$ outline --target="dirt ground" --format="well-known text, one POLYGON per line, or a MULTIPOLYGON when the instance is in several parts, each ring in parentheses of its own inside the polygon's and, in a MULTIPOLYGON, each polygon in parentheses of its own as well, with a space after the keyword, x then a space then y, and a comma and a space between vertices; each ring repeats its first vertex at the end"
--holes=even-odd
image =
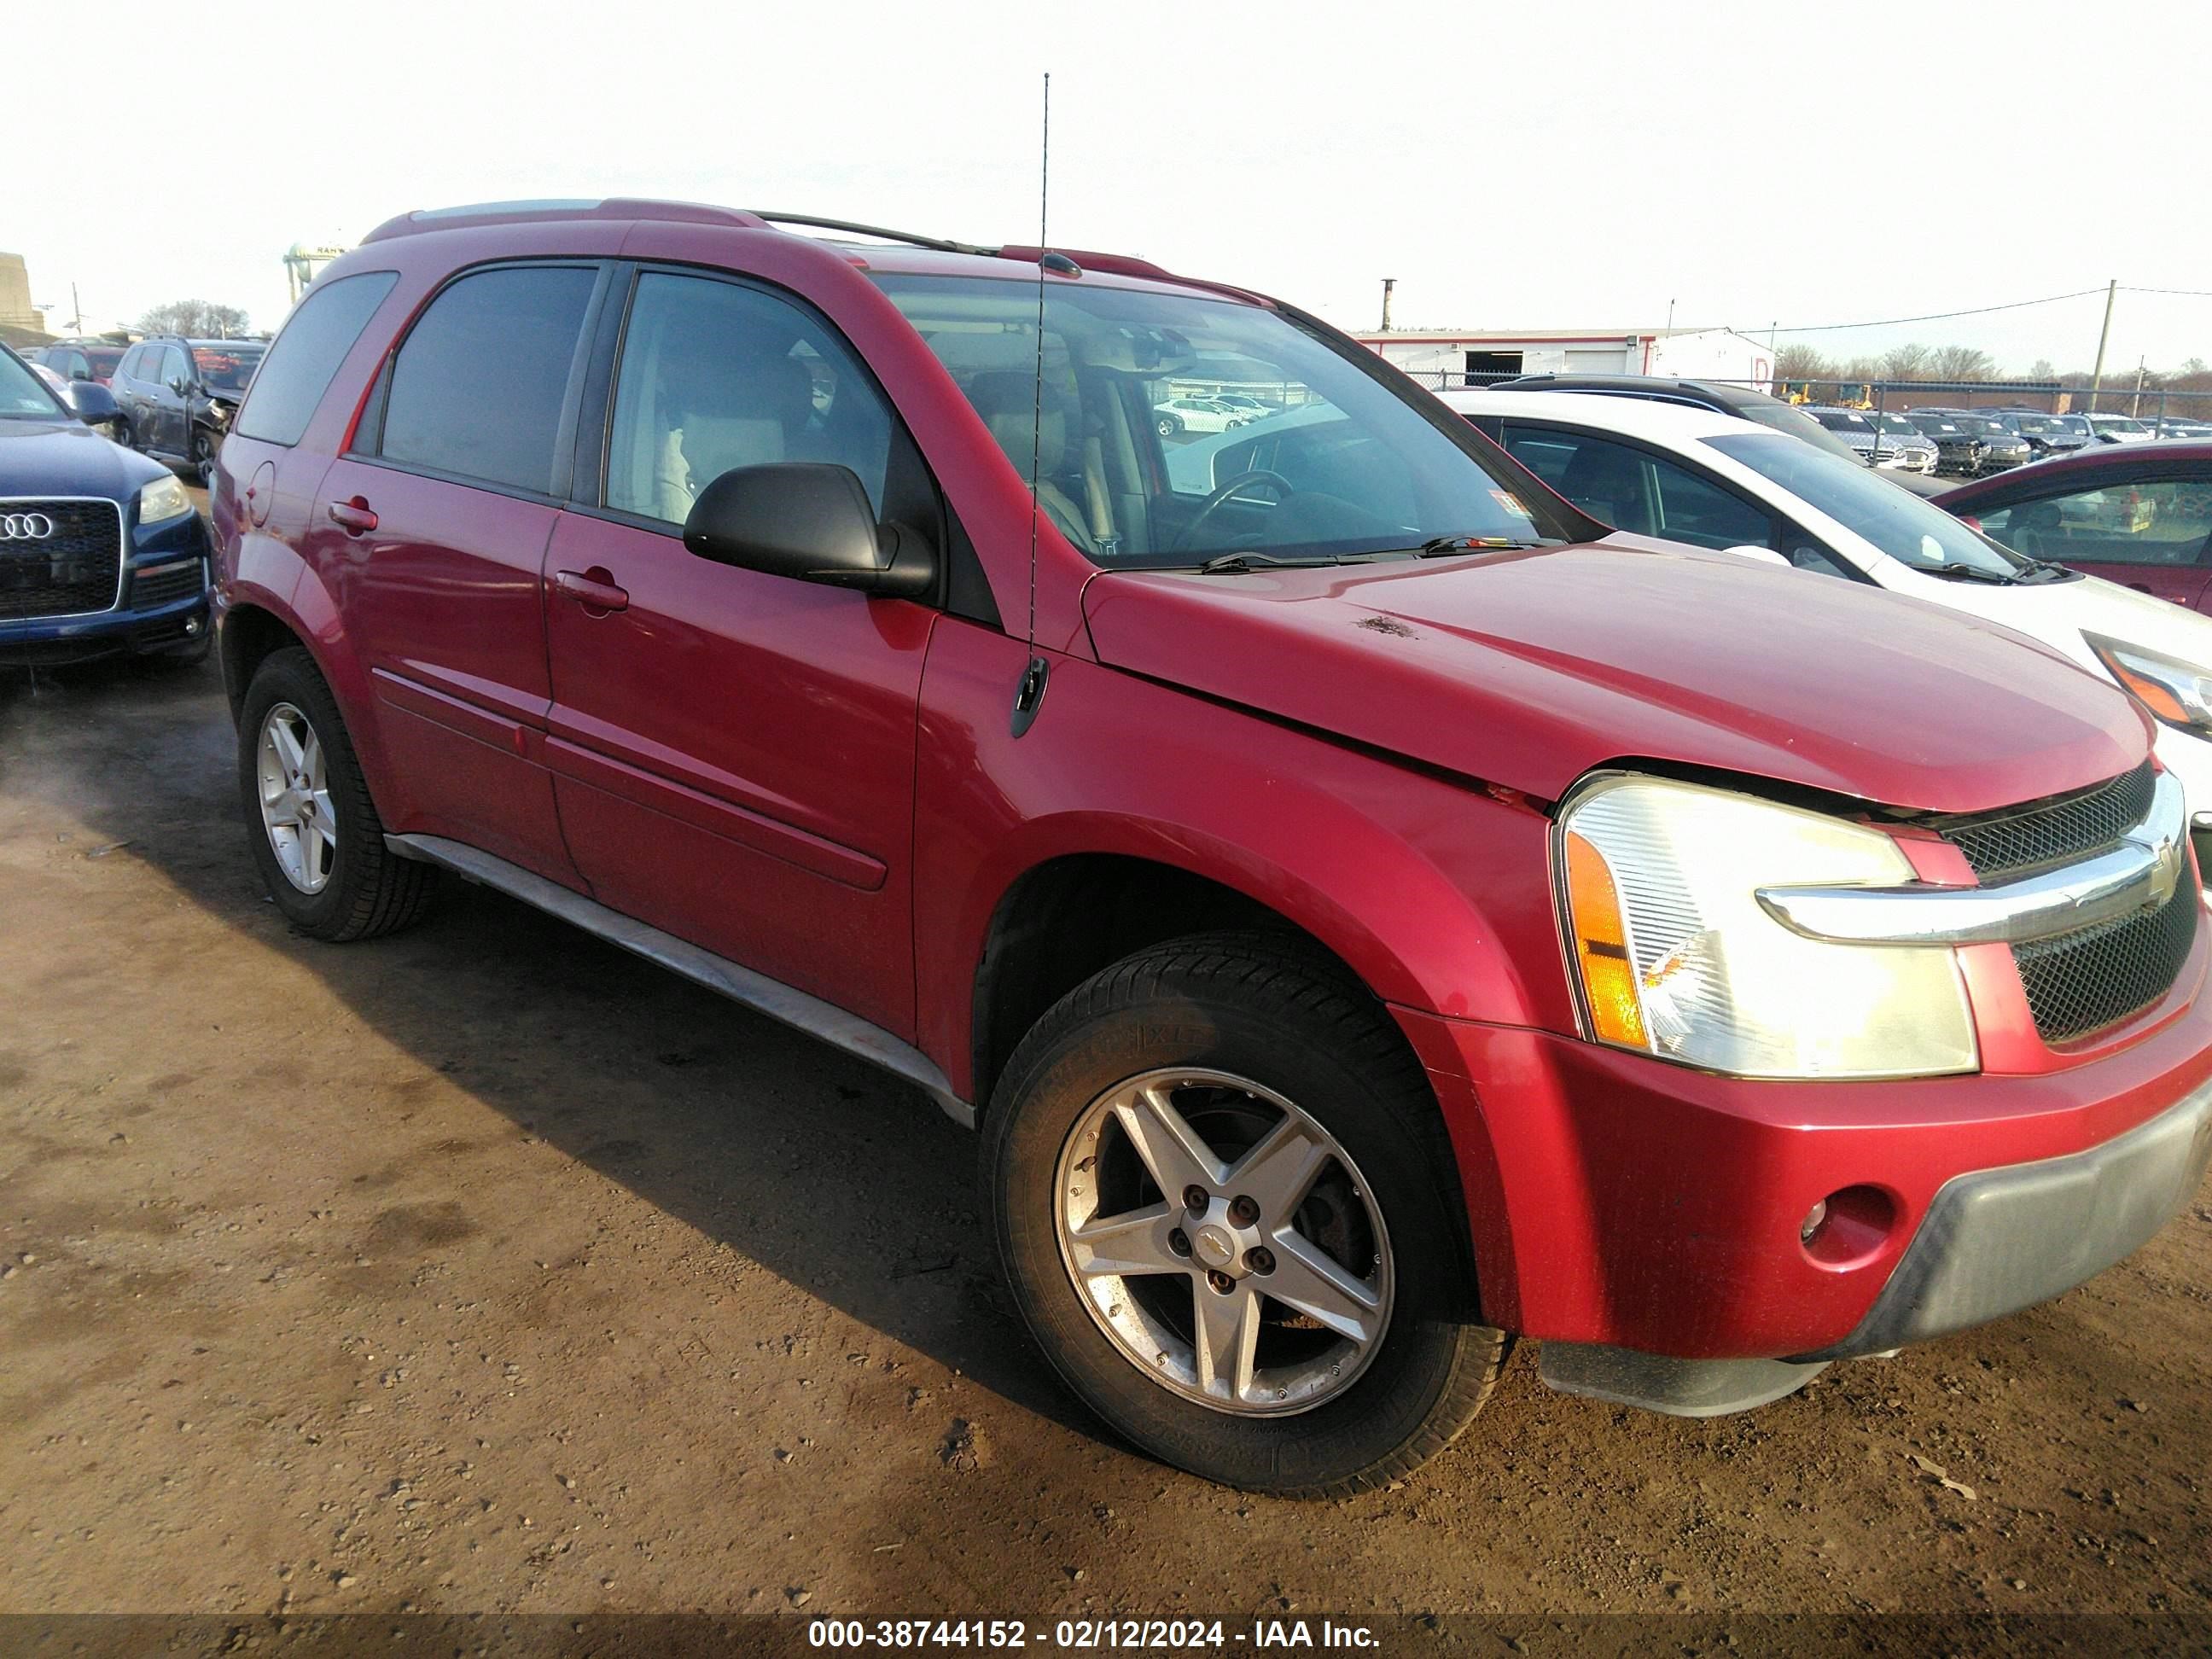
POLYGON ((1002 1297, 976 1206, 971 1139, 918 1097, 866 1067, 498 896, 465 890, 416 932, 337 948, 291 937, 255 881, 237 811, 228 715, 212 667, 0 676, 0 1611, 678 1610, 927 1613, 2112 1610, 2203 1613, 2212 1606, 2211 1193, 2136 1259, 2054 1305, 1887 1361, 1850 1364, 1759 1413, 1698 1423, 1637 1414, 1547 1392, 1526 1349, 1460 1445, 1401 1489, 1324 1506, 1245 1498, 1164 1469, 1114 1443, 1055 1385, 1002 1297))

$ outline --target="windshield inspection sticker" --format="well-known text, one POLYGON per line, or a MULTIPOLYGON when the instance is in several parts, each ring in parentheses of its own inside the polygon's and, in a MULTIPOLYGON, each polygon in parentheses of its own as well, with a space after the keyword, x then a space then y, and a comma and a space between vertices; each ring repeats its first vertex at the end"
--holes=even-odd
POLYGON ((1533 519, 1532 515, 1515 495, 1504 489, 1493 488, 1489 492, 1497 501, 1510 513, 1523 519, 1533 519))

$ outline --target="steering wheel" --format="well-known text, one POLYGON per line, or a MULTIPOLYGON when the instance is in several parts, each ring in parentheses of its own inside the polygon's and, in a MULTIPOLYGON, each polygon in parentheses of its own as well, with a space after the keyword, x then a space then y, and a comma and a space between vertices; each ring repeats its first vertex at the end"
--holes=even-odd
POLYGON ((1244 487, 1256 483, 1270 484, 1285 498, 1295 492, 1295 486, 1279 474, 1266 470, 1253 470, 1234 476, 1211 493, 1175 540, 1174 550, 1183 550, 1212 515, 1244 487))

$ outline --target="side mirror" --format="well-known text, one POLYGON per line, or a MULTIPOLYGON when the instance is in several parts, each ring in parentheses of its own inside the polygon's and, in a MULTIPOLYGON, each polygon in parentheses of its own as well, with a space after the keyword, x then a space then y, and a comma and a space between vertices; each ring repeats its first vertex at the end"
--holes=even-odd
POLYGON ((77 380, 67 383, 65 399, 78 419, 85 424, 97 426, 120 420, 120 410, 108 387, 90 380, 77 380))
POLYGON ((182 376, 172 379, 167 384, 170 390, 179 397, 187 396, 191 388, 191 382, 182 376))
POLYGON ((894 524, 878 525, 860 478, 847 466, 814 463, 781 463, 736 468, 714 478, 697 496, 683 528, 683 544, 697 556, 741 568, 884 596, 918 598, 933 592, 937 578, 936 556, 922 535, 894 524))
POLYGON ((1751 544, 1740 544, 1723 550, 1729 554, 1767 562, 1790 568, 1795 568, 1785 556, 1767 547, 1751 544))

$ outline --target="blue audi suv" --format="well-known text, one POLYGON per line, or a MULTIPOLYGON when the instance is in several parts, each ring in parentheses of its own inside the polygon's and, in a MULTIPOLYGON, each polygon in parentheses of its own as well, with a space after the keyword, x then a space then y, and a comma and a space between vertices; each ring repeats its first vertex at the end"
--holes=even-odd
POLYGON ((13 350, 0 345, 0 665, 62 662, 119 654, 158 655, 198 660, 210 643, 207 528, 184 486, 167 466, 121 447, 95 429, 118 413, 107 391, 92 383, 72 383, 67 404, 13 350))

